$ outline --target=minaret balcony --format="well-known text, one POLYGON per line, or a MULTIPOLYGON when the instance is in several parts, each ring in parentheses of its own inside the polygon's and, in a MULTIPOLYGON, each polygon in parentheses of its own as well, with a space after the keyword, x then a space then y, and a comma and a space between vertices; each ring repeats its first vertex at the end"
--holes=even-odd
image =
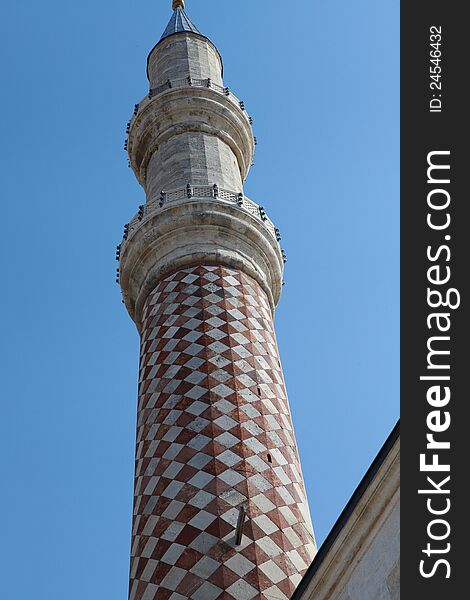
POLYGON ((228 147, 233 154, 242 183, 246 178, 254 159, 255 143, 251 124, 252 120, 245 110, 244 103, 223 86, 208 85, 208 80, 192 80, 190 85, 190 78, 180 78, 152 91, 138 106, 128 126, 129 133, 127 147, 131 166, 138 180, 146 190, 153 187, 148 179, 148 167, 153 155, 159 151, 161 147, 175 137, 184 133, 198 133, 215 137, 228 147))
POLYGON ((125 244, 132 236, 133 232, 137 230, 141 223, 147 218, 154 217, 156 213, 160 212, 170 205, 174 205, 178 203, 186 203, 192 200, 197 201, 197 200, 210 198, 217 202, 226 203, 238 206, 246 211, 263 223, 265 227, 279 243, 280 237, 279 230, 267 216, 263 208, 241 193, 219 188, 216 184, 209 186, 188 186, 167 192, 163 191, 158 199, 152 201, 142 206, 141 210, 136 214, 126 227, 126 237, 123 241, 125 244))
POLYGON ((279 231, 267 216, 264 209, 242 194, 213 185, 209 186, 188 186, 161 193, 160 197, 144 205, 125 228, 124 238, 120 247, 120 282, 125 303, 130 314, 139 328, 142 308, 149 292, 162 277, 183 267, 193 264, 223 264, 229 267, 241 270, 255 279, 266 292, 273 311, 279 300, 282 288, 285 254, 279 244, 279 231))
MULTIPOLYGON (((150 89, 148 98, 151 99, 167 90, 184 87, 200 87, 212 89, 230 99, 235 105, 239 106, 246 115, 251 126, 254 120, 246 113, 244 102, 239 99, 228 87, 217 84, 210 79, 196 79, 188 76, 188 77, 171 80, 169 80, 164 84, 154 89, 150 89)), ((145 100, 137 106, 137 113, 144 104, 145 100)))

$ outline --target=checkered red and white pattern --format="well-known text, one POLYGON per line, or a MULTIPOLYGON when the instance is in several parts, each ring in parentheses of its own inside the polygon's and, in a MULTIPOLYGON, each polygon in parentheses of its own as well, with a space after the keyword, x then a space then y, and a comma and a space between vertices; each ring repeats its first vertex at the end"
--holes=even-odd
POLYGON ((219 266, 192 266, 165 277, 148 297, 143 315, 137 437, 134 520, 130 581, 130 600, 288 600, 314 556, 315 545, 274 331, 272 314, 266 294, 254 280, 241 272, 219 266), (246 510, 242 540, 237 546, 236 533, 241 507, 246 510))

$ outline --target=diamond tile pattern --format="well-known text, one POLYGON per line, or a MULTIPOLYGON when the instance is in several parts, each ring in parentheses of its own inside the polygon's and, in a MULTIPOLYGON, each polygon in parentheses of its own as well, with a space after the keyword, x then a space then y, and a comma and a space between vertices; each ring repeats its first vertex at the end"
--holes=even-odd
POLYGON ((272 314, 266 294, 254 280, 241 272, 219 266, 193 266, 174 273, 161 281, 147 299, 143 315, 137 434, 135 493, 130 592, 130 600, 288 600, 315 554, 315 545, 274 331, 272 314), (246 515, 241 543, 237 545, 236 533, 241 507, 245 507, 246 515))

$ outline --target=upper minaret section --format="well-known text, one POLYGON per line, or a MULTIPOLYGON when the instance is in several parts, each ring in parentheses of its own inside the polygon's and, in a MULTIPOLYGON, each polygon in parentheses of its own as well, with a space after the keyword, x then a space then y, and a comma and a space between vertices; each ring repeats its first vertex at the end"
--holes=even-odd
POLYGON ((222 60, 217 49, 206 36, 204 36, 192 22, 182 7, 185 3, 172 3, 177 5, 169 22, 159 42, 151 52, 148 58, 148 69, 147 73, 151 89, 155 89, 163 85, 169 80, 179 78, 184 73, 194 79, 210 79, 215 85, 223 85, 223 69, 222 60))
POLYGON ((192 22, 183 9, 184 3, 176 0, 173 14, 160 40, 150 53, 147 64, 147 73, 150 85, 149 97, 139 104, 138 113, 131 123, 128 147, 131 166, 146 192, 148 202, 157 198, 161 192, 176 189, 189 183, 193 185, 207 185, 217 182, 221 187, 240 192, 253 160, 255 143, 249 118, 242 103, 224 86, 222 60, 216 47, 192 22))
POLYGON ((262 208, 244 196, 243 185, 253 161, 256 141, 253 134, 252 121, 243 104, 224 83, 222 59, 216 47, 194 24, 185 12, 183 0, 174 0, 171 18, 160 40, 150 52, 147 63, 147 72, 150 85, 148 94, 135 107, 134 113, 128 125, 126 147, 129 157, 129 164, 146 193, 146 203, 126 227, 123 244, 119 248, 120 269, 118 278, 128 310, 139 328, 142 309, 148 294, 162 277, 176 269, 195 264, 218 264, 241 270, 259 283, 268 295, 273 310, 281 293, 284 257, 279 245, 279 234, 262 208))

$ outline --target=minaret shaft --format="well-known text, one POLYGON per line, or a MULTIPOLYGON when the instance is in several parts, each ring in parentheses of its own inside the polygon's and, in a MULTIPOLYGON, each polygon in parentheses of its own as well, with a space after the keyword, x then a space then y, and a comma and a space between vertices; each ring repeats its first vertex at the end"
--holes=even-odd
POLYGON ((305 493, 275 337, 271 309, 266 295, 256 282, 241 272, 221 266, 201 265, 180 270, 163 279, 148 297, 143 314, 136 463, 136 478, 130 600, 152 599, 181 598, 289 598, 313 555, 314 545, 305 493), (243 518, 243 532, 237 541, 240 514, 243 518))
POLYGON ((162 143, 150 160, 147 169, 146 195, 149 201, 158 198, 162 190, 167 191, 183 188, 189 182, 196 186, 211 185, 216 181, 223 188, 241 192, 243 188, 239 167, 235 156, 229 145, 212 133, 192 130, 186 130, 162 143))

